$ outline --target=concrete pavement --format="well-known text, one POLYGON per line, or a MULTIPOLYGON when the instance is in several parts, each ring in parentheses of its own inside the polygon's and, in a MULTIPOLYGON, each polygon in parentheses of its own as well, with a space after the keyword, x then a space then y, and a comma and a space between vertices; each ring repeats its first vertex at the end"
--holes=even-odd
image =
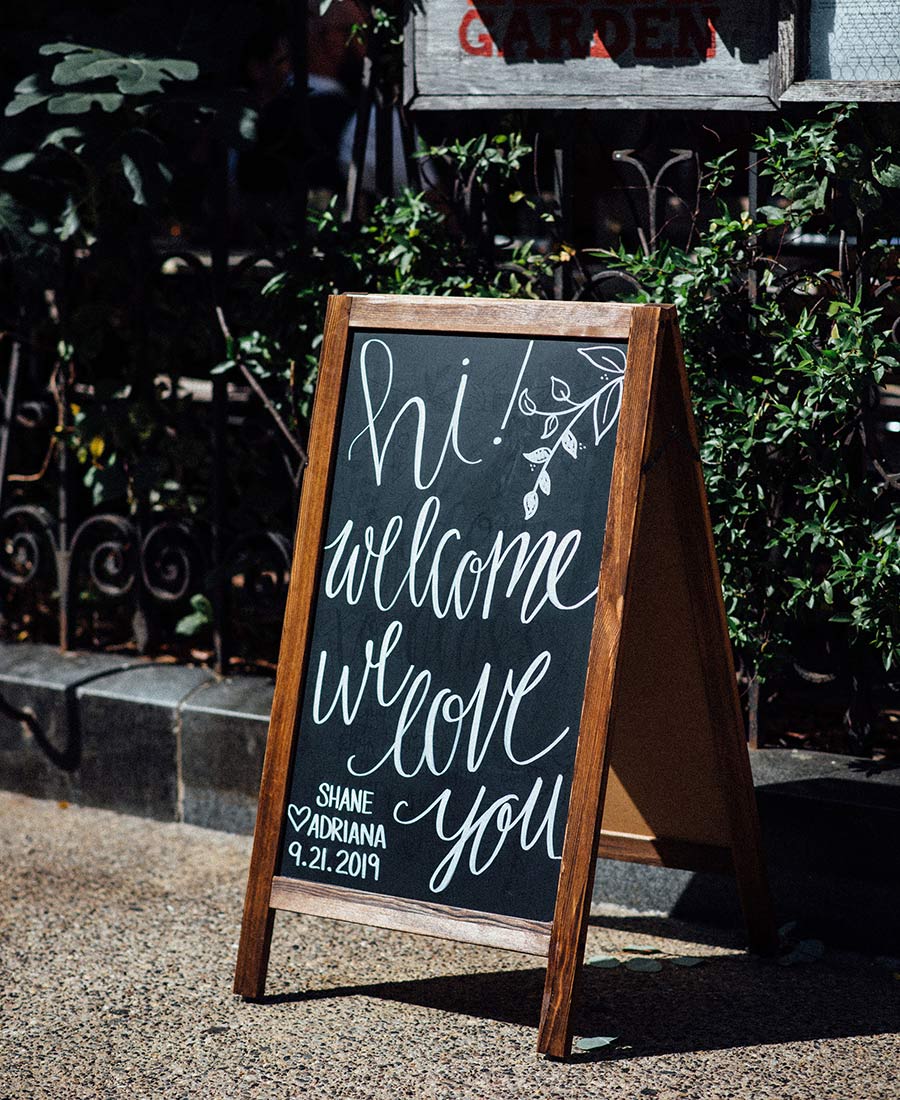
POLYGON ((575 1023, 578 1036, 618 1035, 617 1044, 562 1064, 539 1059, 534 1053, 543 977, 539 961, 526 956, 287 914, 277 914, 266 1002, 248 1005, 232 998, 231 983, 250 846, 248 837, 0 793, 0 1098, 119 1098, 320 1097, 344 1100, 532 1100, 657 1097, 661 1100, 895 1100, 899 1094, 900 981, 890 960, 828 948, 821 961, 787 967, 745 956, 734 934, 609 908, 596 914, 589 931, 587 956, 639 957, 623 949, 634 944, 659 949, 663 967, 654 973, 587 967, 575 1023), (703 957, 702 965, 682 969, 669 960, 684 955, 703 957))

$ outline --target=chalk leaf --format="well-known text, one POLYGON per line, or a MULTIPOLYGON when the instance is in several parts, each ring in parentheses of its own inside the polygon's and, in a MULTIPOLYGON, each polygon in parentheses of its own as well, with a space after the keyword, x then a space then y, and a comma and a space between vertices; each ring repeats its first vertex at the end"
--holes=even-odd
POLYGON ((554 399, 562 402, 571 400, 571 393, 569 385, 563 380, 555 376, 551 376, 551 392, 554 399))
POLYGON ((537 411, 537 406, 528 393, 527 389, 523 389, 519 397, 518 402, 519 407, 522 413, 528 416, 534 415, 537 411))
POLYGON ((550 449, 546 447, 540 447, 530 452, 522 454, 530 463, 541 463, 547 461, 551 455, 550 449))

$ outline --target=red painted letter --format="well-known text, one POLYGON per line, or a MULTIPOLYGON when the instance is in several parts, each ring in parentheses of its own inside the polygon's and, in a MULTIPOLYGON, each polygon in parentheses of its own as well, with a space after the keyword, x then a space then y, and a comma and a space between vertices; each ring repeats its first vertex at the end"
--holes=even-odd
POLYGON ((459 28, 459 41, 464 51, 471 55, 490 57, 494 54, 490 35, 484 31, 478 35, 474 43, 469 39, 469 27, 475 21, 482 21, 479 13, 474 10, 469 10, 465 13, 459 28))
POLYGON ((595 28, 595 42, 591 52, 592 56, 596 56, 616 58, 630 46, 630 36, 628 24, 623 14, 608 9, 602 8, 593 10, 591 15, 592 23, 595 28), (600 50, 596 49, 599 43, 600 50))

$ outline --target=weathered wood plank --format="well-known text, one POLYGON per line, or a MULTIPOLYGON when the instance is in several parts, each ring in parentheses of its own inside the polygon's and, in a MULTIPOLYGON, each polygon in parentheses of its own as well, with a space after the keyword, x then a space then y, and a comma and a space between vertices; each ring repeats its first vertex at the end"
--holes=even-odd
POLYGON ((793 84, 784 91, 781 98, 783 102, 900 102, 900 81, 853 81, 805 80, 793 84))
POLYGON ((416 94, 407 97, 407 104, 411 109, 419 111, 495 110, 500 111, 517 110, 670 110, 675 109, 717 111, 768 112, 776 109, 768 96, 751 97, 739 95, 684 95, 676 98, 670 95, 600 95, 548 94, 493 95, 468 95, 416 94))
POLYGON ((271 905, 275 908, 406 932, 428 935, 541 956, 547 955, 550 933, 549 923, 500 916, 421 901, 399 898, 277 876, 272 882, 271 905))
POLYGON ((571 336, 602 339, 627 339, 635 306, 616 303, 576 303, 503 299, 439 298, 424 296, 405 296, 401 298, 388 295, 350 295, 350 326, 356 329, 373 330, 438 330, 449 332, 507 333, 524 336, 545 334, 550 330, 554 336, 571 336))
POLYGON ((751 5, 738 0, 721 0, 713 7, 696 2, 673 5, 659 1, 642 5, 562 5, 551 0, 519 4, 506 0, 449 0, 412 12, 409 57, 414 57, 414 69, 407 73, 406 95, 421 107, 443 97, 460 97, 471 108, 476 98, 498 96, 543 107, 568 98, 622 97, 628 106, 632 97, 648 97, 671 106, 682 97, 707 97, 712 103, 724 96, 769 101, 773 80, 772 70, 779 51, 775 16, 770 0, 751 5))

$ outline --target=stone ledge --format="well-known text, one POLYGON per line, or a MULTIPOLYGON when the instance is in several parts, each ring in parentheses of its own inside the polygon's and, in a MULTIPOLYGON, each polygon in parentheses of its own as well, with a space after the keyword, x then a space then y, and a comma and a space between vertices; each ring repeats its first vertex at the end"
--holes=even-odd
MULTIPOLYGON (((247 676, 218 680, 207 670, 94 654, 62 655, 51 647, 0 644, 0 787, 42 798, 58 799, 235 832, 252 832, 273 690, 271 681, 247 676)), ((800 751, 762 750, 751 755, 768 867, 780 920, 798 919, 807 933, 891 953, 900 951, 900 769, 877 771, 870 761, 800 751)), ((689 920, 735 925, 741 923, 735 891, 730 878, 599 860, 594 899, 638 912, 659 912, 689 920)))

